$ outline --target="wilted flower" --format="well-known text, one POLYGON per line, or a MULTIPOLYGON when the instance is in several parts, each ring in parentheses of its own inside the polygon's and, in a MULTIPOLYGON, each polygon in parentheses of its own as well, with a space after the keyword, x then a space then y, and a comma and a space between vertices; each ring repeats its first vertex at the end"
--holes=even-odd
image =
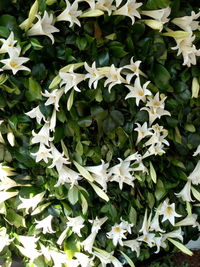
POLYGON ((84 219, 80 216, 79 216, 72 218, 68 216, 67 219, 68 219, 67 226, 68 227, 72 227, 72 231, 77 234, 77 235, 81 237, 82 236, 80 230, 86 225, 82 224, 84 223, 84 219))
POLYGON ((65 0, 66 4, 66 9, 57 17, 57 21, 66 21, 70 22, 70 27, 72 27, 75 22, 78 26, 81 26, 80 21, 76 18, 79 17, 82 13, 82 11, 78 10, 78 1, 74 1, 72 5, 70 3, 68 0, 65 0))
POLYGON ((59 31, 60 30, 53 26, 53 16, 52 14, 48 14, 45 10, 44 15, 42 18, 40 15, 36 15, 37 19, 38 19, 37 23, 32 26, 32 27, 27 33, 28 36, 43 35, 44 35, 50 38, 53 44, 54 42, 54 38, 52 34, 52 33, 59 32, 59 31))
POLYGON ((38 220, 34 221, 37 223, 36 228, 37 229, 38 229, 42 228, 43 230, 42 229, 43 234, 50 233, 55 233, 55 231, 53 231, 51 224, 53 217, 54 216, 50 215, 48 216, 42 220, 40 221, 36 221, 38 220))
POLYGON ((142 3, 136 3, 136 0, 128 0, 127 3, 120 8, 114 11, 113 14, 114 15, 122 15, 130 17, 131 21, 132 19, 132 23, 133 25, 135 21, 135 17, 140 18, 141 18, 141 17, 138 11, 137 10, 141 5, 142 7, 142 3))
POLYGON ((175 222, 175 217, 181 217, 182 215, 176 213, 175 210, 175 203, 173 203, 169 205, 167 201, 165 200, 162 204, 162 205, 159 210, 159 215, 163 215, 162 223, 163 222, 167 220, 169 220, 172 225, 174 226, 175 222))
POLYGON ((147 95, 151 95, 151 93, 147 88, 147 87, 150 82, 151 81, 146 82, 142 87, 140 83, 140 79, 141 78, 137 77, 134 83, 134 86, 126 85, 126 86, 130 91, 125 98, 125 99, 132 98, 136 98, 136 105, 138 106, 140 101, 146 102, 146 97, 147 95))

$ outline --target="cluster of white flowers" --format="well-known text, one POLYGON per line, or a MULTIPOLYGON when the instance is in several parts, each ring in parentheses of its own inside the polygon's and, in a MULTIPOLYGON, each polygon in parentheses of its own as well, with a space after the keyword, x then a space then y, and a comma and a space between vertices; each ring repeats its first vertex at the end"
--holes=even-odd
POLYGON ((4 59, 0 60, 1 63, 4 64, 4 65, 1 70, 12 70, 13 75, 15 75, 18 71, 22 70, 26 71, 30 71, 31 70, 27 67, 23 65, 25 63, 31 59, 24 57, 20 57, 21 49, 20 45, 17 45, 16 47, 17 40, 14 39, 14 35, 12 31, 7 39, 0 39, 0 42, 2 42, 2 45, 0 49, 0 54, 8 54, 9 56, 9 58, 4 59))
POLYGON ((175 50, 178 49, 178 51, 177 55, 183 54, 182 55, 184 60, 183 65, 187 65, 189 67, 192 65, 196 65, 196 56, 200 56, 200 49, 196 49, 196 47, 193 43, 195 39, 195 35, 193 35, 193 31, 199 29, 199 21, 195 21, 200 17, 200 13, 199 11, 196 15, 194 11, 192 11, 191 15, 178 18, 176 18, 171 22, 173 23, 183 30, 188 33, 188 36, 187 36, 183 38, 175 38, 177 45, 171 49, 175 50))

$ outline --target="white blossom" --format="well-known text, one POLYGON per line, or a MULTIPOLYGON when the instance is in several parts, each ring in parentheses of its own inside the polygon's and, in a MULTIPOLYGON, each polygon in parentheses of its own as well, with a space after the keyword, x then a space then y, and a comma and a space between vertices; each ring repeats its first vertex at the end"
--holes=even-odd
POLYGON ((110 92, 112 87, 118 84, 120 84, 126 81, 124 79, 121 75, 122 68, 116 68, 113 63, 109 68, 107 72, 105 72, 105 75, 106 79, 104 83, 104 87, 106 87, 109 83, 108 90, 110 94, 110 92))
POLYGON ((122 239, 126 239, 126 236, 124 235, 127 231, 126 230, 122 228, 121 224, 116 224, 113 226, 112 227, 111 231, 106 234, 109 239, 112 239, 114 246, 117 246, 118 242, 121 246, 123 246, 123 242, 122 239))
POLYGON ((162 204, 159 210, 159 214, 164 216, 163 217, 162 222, 167 221, 165 220, 169 220, 172 225, 174 226, 175 224, 175 217, 179 217, 183 216, 181 215, 177 213, 176 214, 175 207, 175 203, 169 204, 168 205, 168 201, 165 200, 162 204))
POLYGON ((36 156, 36 160, 35 158, 36 163, 42 160, 46 163, 48 163, 49 158, 52 158, 51 149, 47 148, 43 143, 40 143, 40 145, 38 151, 34 153, 31 153, 32 156, 36 156))
POLYGON ((181 197, 183 200, 184 201, 192 202, 193 201, 191 197, 191 180, 188 180, 184 187, 179 193, 175 193, 175 194, 177 197, 181 197))
POLYGON ((89 79, 88 84, 90 89, 93 86, 95 90, 97 87, 98 81, 103 78, 103 76, 96 67, 96 63, 94 61, 91 67, 89 67, 89 65, 85 62, 84 66, 87 72, 89 72, 85 75, 85 79, 89 79))
POLYGON ((47 92, 49 91, 45 90, 45 93, 42 93, 43 96, 48 98, 46 102, 45 103, 46 106, 49 105, 53 104, 57 112, 58 110, 59 112, 59 101, 62 96, 64 92, 64 90, 62 89, 55 89, 51 92, 47 92))
POLYGON ((152 247, 155 243, 155 234, 153 233, 148 233, 147 231, 147 233, 143 235, 138 237, 137 240, 137 241, 141 241, 147 243, 149 247, 152 247))
POLYGON ((97 0, 95 7, 95 8, 99 10, 106 11, 110 17, 110 14, 111 16, 113 10, 115 10, 115 6, 113 4, 112 6, 113 0, 97 0))
POLYGON ((28 112, 24 113, 31 118, 36 118, 37 123, 40 124, 41 124, 42 119, 45 121, 43 122, 47 122, 45 119, 45 117, 40 110, 39 106, 38 106, 34 108, 28 112))
POLYGON ((80 174, 67 167, 64 164, 61 169, 58 169, 58 171, 59 177, 57 183, 53 186, 57 187, 64 184, 64 183, 68 183, 72 185, 70 186, 73 187, 73 186, 78 184, 78 180, 83 179, 80 176, 80 174))
POLYGON ((54 41, 54 38, 52 33, 60 32, 58 31, 60 30, 53 26, 53 16, 52 14, 48 14, 45 10, 43 17, 42 18, 39 14, 37 15, 36 16, 38 20, 32 27, 32 28, 28 30, 27 35, 30 36, 40 35, 44 35, 50 38, 52 42, 53 45, 54 41))
POLYGON ((2 42, 3 43, 0 49, 0 54, 5 53, 9 53, 10 50, 13 49, 15 50, 16 48, 18 51, 19 47, 15 47, 15 45, 17 42, 17 40, 14 40, 14 34, 12 31, 7 39, 0 38, 0 42, 2 42))
POLYGON ((36 134, 33 129, 32 134, 33 136, 32 141, 33 144, 38 143, 42 143, 46 145, 47 146, 49 146, 49 142, 53 141, 54 137, 50 137, 50 130, 49 123, 45 123, 38 133, 36 134))
POLYGON ((12 240, 13 239, 9 239, 9 235, 6 233, 7 231, 5 227, 1 227, 0 230, 0 254, 4 248, 4 247, 9 246, 12 240))
POLYGON ((192 33, 193 31, 198 29, 199 23, 199 21, 195 21, 199 18, 200 15, 200 13, 199 11, 196 15, 194 11, 192 11, 190 16, 185 16, 173 19, 174 20, 170 21, 185 31, 188 32, 192 33))
POLYGON ((193 155, 194 156, 200 155, 200 145, 199 145, 193 155))
POLYGON ((82 224, 84 223, 84 219, 80 216, 79 216, 72 218, 68 216, 67 217, 68 221, 67 223, 67 227, 71 227, 73 232, 77 234, 77 235, 81 237, 82 236, 80 230, 86 225, 82 224))
POLYGON ((136 143, 137 144, 144 138, 147 136, 152 135, 151 128, 148 128, 147 126, 147 122, 144 122, 143 125, 141 125, 138 123, 135 124, 139 127, 133 128, 135 129, 133 130, 138 132, 138 135, 136 143))
POLYGON ((141 63, 141 61, 139 61, 139 60, 135 62, 133 60, 133 56, 130 61, 130 64, 128 65, 123 66, 123 69, 128 69, 133 73, 127 73, 126 76, 126 80, 128 84, 129 84, 131 80, 134 76, 139 77, 139 74, 141 74, 141 72, 139 68, 141 63))
POLYGON ((40 221, 35 220, 36 224, 37 222, 36 229, 38 229, 42 228, 43 235, 44 234, 48 233, 52 234, 50 233, 55 233, 55 230, 54 232, 51 225, 53 217, 54 216, 50 215, 48 216, 42 220, 40 221))
POLYGON ((112 263, 114 267, 121 267, 123 266, 121 262, 115 257, 111 254, 113 254, 113 252, 110 253, 104 250, 98 249, 99 248, 94 248, 95 250, 92 254, 100 259, 102 267, 106 267, 108 263, 109 264, 112 263))
POLYGON ((135 22, 135 17, 140 18, 141 18, 141 17, 138 11, 137 10, 141 5, 142 7, 142 3, 137 3, 136 0, 128 0, 122 7, 118 9, 113 12, 113 15, 121 15, 130 17, 130 18, 132 22, 133 25, 135 22))
POLYGON ((138 258, 140 254, 140 247, 141 243, 137 241, 139 240, 135 239, 133 240, 129 240, 123 241, 123 245, 129 247, 133 252, 135 251, 137 255, 138 258))
POLYGON ((68 21, 70 23, 70 27, 72 27, 74 23, 78 25, 79 26, 81 26, 80 21, 79 22, 78 18, 82 13, 82 11, 78 10, 78 1, 74 1, 72 5, 70 3, 68 0, 65 0, 66 4, 66 9, 57 17, 57 21, 68 21))
POLYGON ((198 185, 200 184, 200 160, 199 160, 196 166, 195 167, 195 168, 192 172, 188 177, 188 181, 189 180, 193 183, 191 184, 198 185))
POLYGON ((33 211, 41 201, 42 201, 45 194, 45 191, 40 193, 34 196, 27 199, 26 198, 22 198, 20 195, 19 198, 20 199, 22 203, 18 205, 17 209, 25 209, 27 215, 29 212, 29 210, 31 207, 33 211))
POLYGON ((53 158, 52 164, 48 167, 51 168, 56 167, 56 168, 59 172, 62 168, 64 163, 65 164, 70 164, 69 159, 65 158, 64 156, 64 152, 60 153, 53 144, 53 143, 50 144, 51 148, 52 160, 53 158))

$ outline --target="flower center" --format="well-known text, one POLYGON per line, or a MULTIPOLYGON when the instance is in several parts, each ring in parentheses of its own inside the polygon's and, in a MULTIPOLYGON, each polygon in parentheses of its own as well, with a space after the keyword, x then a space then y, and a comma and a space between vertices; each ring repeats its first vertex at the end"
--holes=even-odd
POLYGON ((144 92, 141 90, 139 91, 138 92, 139 97, 140 96, 144 96, 144 92))
POLYGON ((119 233, 121 230, 121 228, 120 227, 116 227, 115 230, 115 231, 119 233))
POLYGON ((12 68, 16 68, 18 65, 15 61, 11 61, 10 64, 10 65, 12 68))
POLYGON ((166 211, 169 216, 171 215, 173 211, 171 207, 167 207, 166 211))

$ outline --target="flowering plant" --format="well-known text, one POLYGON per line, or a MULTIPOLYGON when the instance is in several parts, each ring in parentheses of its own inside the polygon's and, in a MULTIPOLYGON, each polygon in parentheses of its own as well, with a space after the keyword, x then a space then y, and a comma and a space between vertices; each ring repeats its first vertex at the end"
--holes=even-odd
POLYGON ((104 266, 111 264, 118 267, 128 264, 132 266, 162 251, 168 252, 177 248, 187 254, 193 253, 184 245, 200 231, 199 215, 200 185, 200 130, 198 118, 200 106, 199 97, 200 72, 197 66, 200 54, 199 16, 200 12, 192 1, 177 0, 173 1, 99 0, 43 0, 27 1, 25 5, 21 0, 9 2, 3 0, 0 4, 2 11, 0 18, 0 85, 2 92, 0 99, 1 110, 0 135, 1 162, 0 167, 0 222, 0 258, 5 259, 4 266, 10 266, 14 255, 19 256, 27 266, 104 266))

